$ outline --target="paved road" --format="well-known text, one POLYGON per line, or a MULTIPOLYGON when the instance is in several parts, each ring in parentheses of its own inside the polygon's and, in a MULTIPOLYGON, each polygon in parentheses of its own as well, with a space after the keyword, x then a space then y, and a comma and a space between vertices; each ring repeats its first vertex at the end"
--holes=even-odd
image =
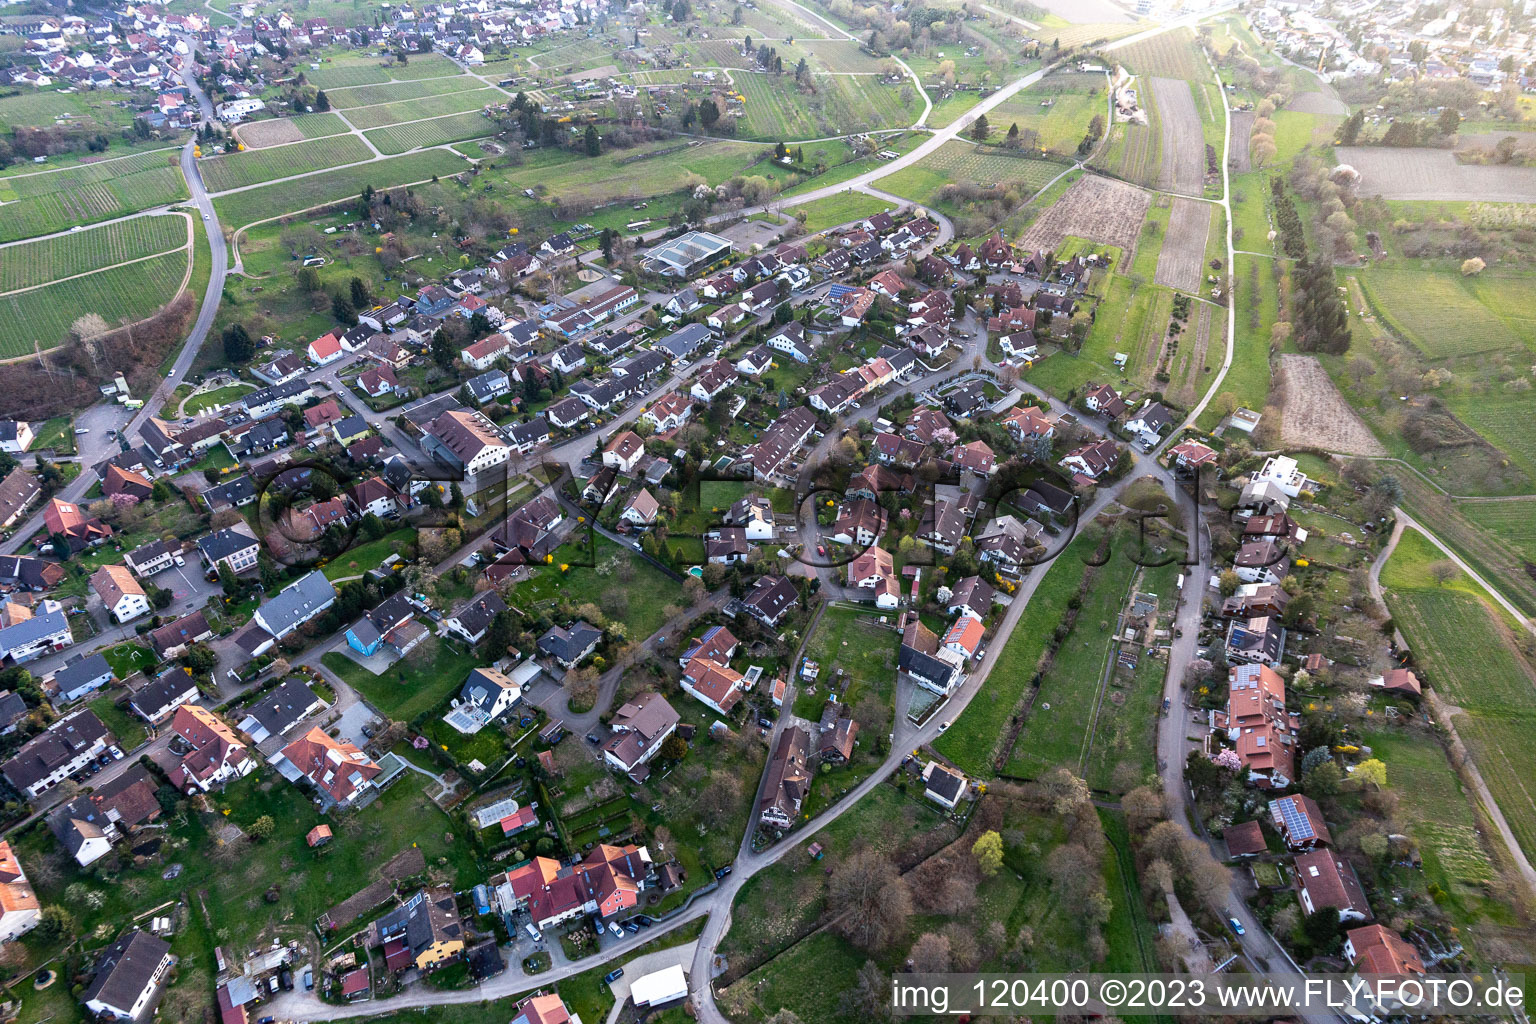
MULTIPOLYGON (((217 314, 228 268, 227 247, 211 200, 203 184, 194 155, 195 137, 182 148, 181 165, 188 184, 191 200, 203 222, 211 256, 210 276, 196 320, 171 369, 152 395, 145 396, 143 408, 121 429, 130 439, 167 402, 178 383, 183 380, 196 359, 217 314)), ((96 482, 96 475, 88 469, 91 463, 108 456, 115 448, 108 445, 104 430, 98 430, 90 440, 90 448, 81 443, 82 472, 56 495, 64 501, 79 503, 96 482)), ((43 526, 41 510, 15 528, 11 538, 0 545, 0 553, 17 553, 43 526)), ((181 75, 198 103, 204 119, 212 121, 214 114, 212 102, 193 76, 185 69, 181 75)))

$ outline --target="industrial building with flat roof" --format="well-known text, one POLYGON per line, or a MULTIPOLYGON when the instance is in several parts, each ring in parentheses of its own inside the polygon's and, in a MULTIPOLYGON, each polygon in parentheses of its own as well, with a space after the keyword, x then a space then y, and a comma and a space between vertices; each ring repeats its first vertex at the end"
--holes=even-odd
POLYGON ((732 252, 732 243, 728 239, 712 233, 700 231, 691 231, 655 246, 646 253, 643 262, 646 269, 666 276, 685 278, 690 277, 732 252))

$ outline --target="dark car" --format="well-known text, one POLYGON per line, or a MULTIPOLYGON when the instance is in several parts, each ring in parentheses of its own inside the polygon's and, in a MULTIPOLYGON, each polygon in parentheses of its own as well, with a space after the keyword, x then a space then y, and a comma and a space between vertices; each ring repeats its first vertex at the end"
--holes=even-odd
POLYGON ((617 968, 604 976, 604 984, 610 984, 624 975, 624 971, 623 968, 617 968))
POLYGON ((633 920, 624 922, 623 926, 629 933, 634 934, 640 930, 639 925, 635 922, 633 920))
POLYGON ((648 928, 651 926, 652 922, 650 918, 643 916, 638 916, 631 920, 641 928, 648 928))
POLYGON ((594 732, 587 734, 585 738, 589 743, 596 744, 600 742, 598 735, 594 732))
POLYGON ((733 869, 732 864, 727 864, 717 869, 716 869, 714 873, 717 880, 722 879, 731 873, 733 869))

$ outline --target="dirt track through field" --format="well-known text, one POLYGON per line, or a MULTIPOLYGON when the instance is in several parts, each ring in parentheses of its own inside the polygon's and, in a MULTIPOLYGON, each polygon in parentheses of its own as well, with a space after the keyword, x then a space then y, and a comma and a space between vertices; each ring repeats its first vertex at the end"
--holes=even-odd
POLYGON ((1387 454, 1386 450, 1344 399, 1315 356, 1285 353, 1280 360, 1280 377, 1284 391, 1281 438, 1286 444, 1310 446, 1345 454, 1379 456, 1387 454))
POLYGON ((1085 174, 1030 226, 1022 240, 1023 247, 1030 250, 1057 248, 1064 237, 1071 234, 1124 249, 1128 258, 1136 241, 1151 197, 1139 188, 1112 179, 1085 174))
POLYGON ((1348 105, 1336 98, 1317 91, 1297 93, 1286 105, 1284 109, 1304 113, 1347 117, 1350 112, 1348 105))
POLYGON ((249 149, 257 149, 287 143, 302 141, 306 136, 286 118, 279 118, 240 126, 234 129, 235 138, 249 149))
POLYGON ((1154 278, 1156 283, 1187 292, 1199 293, 1206 242, 1210 231, 1211 204, 1180 198, 1173 198, 1166 236, 1160 251, 1154 278))
POLYGON ((1181 79, 1151 78, 1147 83, 1152 90, 1161 132, 1161 167, 1158 180, 1158 188, 1190 195, 1200 195, 1203 191, 1205 157, 1202 127, 1189 84, 1181 79))
POLYGON ((1536 203, 1536 167, 1460 165, 1449 150, 1376 147, 1336 147, 1338 162, 1350 165, 1361 174, 1357 192, 1363 197, 1379 196, 1391 200, 1451 201, 1460 200, 1495 202, 1536 203))
POLYGON ((1236 173, 1245 173, 1251 170, 1249 147, 1250 136, 1256 116, 1253 111, 1234 111, 1231 115, 1231 142, 1232 170, 1236 173))

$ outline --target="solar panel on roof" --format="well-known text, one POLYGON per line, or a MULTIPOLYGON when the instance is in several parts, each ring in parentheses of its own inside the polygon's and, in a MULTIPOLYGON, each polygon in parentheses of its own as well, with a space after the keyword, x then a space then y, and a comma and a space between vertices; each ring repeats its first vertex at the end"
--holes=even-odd
POLYGON ((1278 801, 1283 823, 1289 838, 1293 840, 1301 840, 1313 838, 1315 833, 1308 817, 1291 797, 1278 801))

